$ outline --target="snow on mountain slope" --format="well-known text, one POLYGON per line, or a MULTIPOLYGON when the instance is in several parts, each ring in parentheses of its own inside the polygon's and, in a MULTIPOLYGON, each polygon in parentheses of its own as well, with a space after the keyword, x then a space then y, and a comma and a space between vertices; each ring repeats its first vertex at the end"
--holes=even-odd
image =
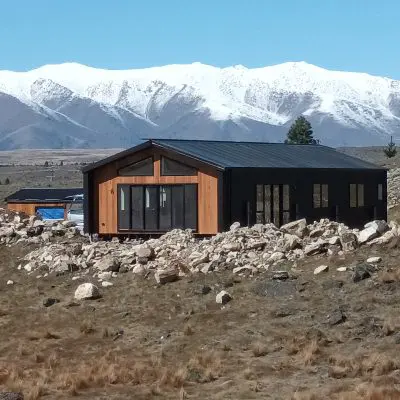
MULTIPOLYGON (((289 125, 300 114, 306 115, 312 122, 316 136, 324 143, 331 145, 369 145, 387 143, 389 134, 400 140, 400 81, 358 73, 331 71, 302 62, 292 62, 263 68, 250 69, 242 66, 219 68, 198 63, 120 71, 98 69, 74 63, 44 66, 28 72, 0 71, 0 91, 12 96, 32 109, 42 106, 65 115, 70 119, 96 133, 98 145, 106 147, 126 146, 138 142, 140 138, 164 135, 176 137, 208 137, 254 140, 282 140, 289 125)), ((0 124, 0 135, 4 132, 0 124)))

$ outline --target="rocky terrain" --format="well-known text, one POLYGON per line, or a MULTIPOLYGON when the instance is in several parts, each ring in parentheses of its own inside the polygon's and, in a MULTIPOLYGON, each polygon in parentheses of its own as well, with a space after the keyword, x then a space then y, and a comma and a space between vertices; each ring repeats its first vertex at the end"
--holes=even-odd
POLYGON ((360 231, 325 219, 308 225, 302 219, 277 228, 273 224, 242 227, 236 222, 228 231, 209 238, 195 238, 191 231, 174 230, 158 238, 147 240, 103 241, 85 236, 70 222, 48 223, 36 218, 0 210, 0 331, 2 338, 0 357, 0 388, 23 395, 25 399, 157 399, 339 399, 400 399, 400 358, 394 350, 400 341, 400 321, 398 314, 400 275, 398 268, 400 229, 396 222, 372 221, 360 231))

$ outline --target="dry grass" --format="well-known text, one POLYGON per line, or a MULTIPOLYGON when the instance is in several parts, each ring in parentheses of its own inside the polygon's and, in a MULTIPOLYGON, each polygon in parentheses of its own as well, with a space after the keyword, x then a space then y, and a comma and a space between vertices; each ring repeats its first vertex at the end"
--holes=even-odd
POLYGON ((183 332, 185 336, 192 336, 194 334, 194 330, 191 324, 186 324, 184 327, 184 328, 183 332))
POLYGON ((89 335, 94 333, 96 332, 96 328, 94 322, 90 320, 85 320, 81 323, 79 328, 81 333, 85 335, 89 335))
POLYGON ((262 357, 268 354, 268 349, 266 345, 262 343, 258 342, 257 342, 252 345, 252 353, 254 357, 262 357))
POLYGON ((382 333, 386 336, 392 335, 396 330, 396 325, 393 318, 389 318, 385 320, 382 327, 382 333))

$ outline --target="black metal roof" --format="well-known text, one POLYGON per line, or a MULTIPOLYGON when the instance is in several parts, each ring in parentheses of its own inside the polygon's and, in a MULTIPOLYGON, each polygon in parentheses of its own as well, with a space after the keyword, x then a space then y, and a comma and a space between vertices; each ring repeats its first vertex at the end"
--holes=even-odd
POLYGON ((8 202, 40 203, 63 202, 72 202, 72 197, 83 193, 83 188, 24 188, 12 194, 5 199, 8 202))
POLYGON ((231 168, 306 168, 329 169, 385 169, 376 165, 345 154, 327 146, 317 145, 296 145, 279 143, 247 142, 195 140, 161 139, 153 139, 132 148, 116 154, 84 168, 82 172, 87 172, 98 167, 149 147, 155 146, 193 158, 220 169, 231 168))

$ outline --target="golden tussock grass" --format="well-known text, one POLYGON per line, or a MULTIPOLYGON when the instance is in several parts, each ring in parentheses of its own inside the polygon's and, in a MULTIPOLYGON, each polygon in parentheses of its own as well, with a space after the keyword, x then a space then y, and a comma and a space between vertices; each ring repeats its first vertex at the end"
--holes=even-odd
POLYGON ((269 353, 268 352, 267 346, 265 344, 258 342, 257 342, 253 344, 251 349, 254 357, 260 357, 264 356, 269 353))

